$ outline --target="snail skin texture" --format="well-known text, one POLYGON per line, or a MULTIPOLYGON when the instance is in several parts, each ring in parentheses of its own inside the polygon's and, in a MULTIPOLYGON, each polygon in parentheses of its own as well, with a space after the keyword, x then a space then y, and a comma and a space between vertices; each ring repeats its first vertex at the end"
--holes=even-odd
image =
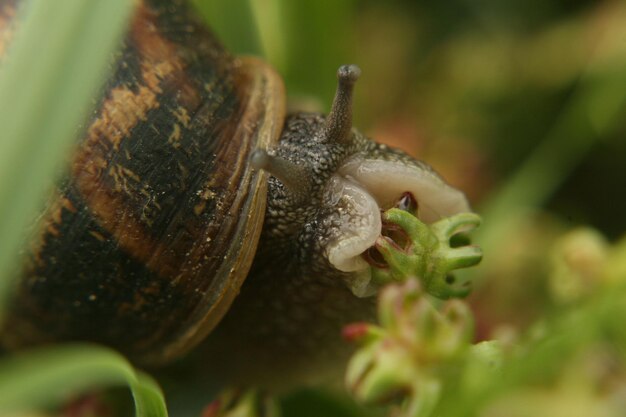
MULTIPOLYGON (((373 141, 352 128, 352 90, 361 71, 355 66, 342 66, 338 72, 338 89, 329 115, 302 113, 285 115, 285 95, 281 78, 259 59, 233 57, 180 0, 142 0, 138 5, 126 36, 114 60, 100 100, 70 160, 66 176, 57 184, 38 222, 0 334, 0 341, 8 349, 67 341, 91 341, 111 346, 141 365, 166 364, 185 355, 204 340, 192 354, 208 372, 262 377, 305 373, 344 359, 350 350, 340 339, 340 328, 353 321, 373 319, 376 288, 370 281, 370 266, 361 256, 381 233, 381 211, 391 207, 408 191, 417 199, 418 217, 427 222, 470 210, 464 195, 444 182, 427 164, 373 141)), ((0 1, 0 50, 5 50, 13 31, 18 0, 0 1)))

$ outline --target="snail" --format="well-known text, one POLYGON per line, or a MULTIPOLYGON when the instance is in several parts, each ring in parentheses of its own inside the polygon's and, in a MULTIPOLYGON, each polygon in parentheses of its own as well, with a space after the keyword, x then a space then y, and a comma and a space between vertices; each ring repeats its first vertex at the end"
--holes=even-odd
MULTIPOLYGON (((370 279, 371 266, 364 255, 381 233, 381 212, 409 194, 414 197, 418 217, 426 223, 470 209, 464 194, 446 183, 430 166, 403 153, 371 140, 352 127, 352 92, 361 70, 352 65, 339 67, 337 92, 328 115, 309 113, 285 114, 285 91, 279 75, 259 58, 232 56, 180 0, 141 0, 96 107, 69 161, 67 172, 55 188, 37 222, 10 305, 4 316, 0 340, 7 349, 66 341, 91 341, 108 345, 144 364, 168 363, 182 356, 206 339, 210 350, 244 354, 243 365, 265 361, 266 356, 250 356, 248 349, 267 353, 267 357, 312 356, 323 353, 345 323, 372 316, 375 288, 370 279)), ((0 10, 0 39, 8 39, 17 1, 4 1, 0 10)))

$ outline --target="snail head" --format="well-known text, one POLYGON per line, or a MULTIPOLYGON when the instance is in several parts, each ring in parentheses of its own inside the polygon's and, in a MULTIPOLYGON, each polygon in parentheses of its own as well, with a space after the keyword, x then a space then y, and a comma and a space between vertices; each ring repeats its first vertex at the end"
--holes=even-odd
POLYGON ((252 166, 270 173, 267 213, 263 239, 283 253, 291 253, 302 266, 303 273, 340 276, 356 296, 367 296, 374 292, 370 283, 371 267, 363 256, 380 235, 382 230, 381 211, 393 207, 408 193, 416 198, 417 216, 427 223, 470 209, 463 193, 447 184, 430 166, 400 151, 375 142, 352 127, 352 106, 354 86, 362 71, 355 65, 343 65, 337 71, 338 85, 330 112, 327 116, 313 113, 296 113, 287 117, 279 145, 274 149, 254 151, 251 160, 252 166))

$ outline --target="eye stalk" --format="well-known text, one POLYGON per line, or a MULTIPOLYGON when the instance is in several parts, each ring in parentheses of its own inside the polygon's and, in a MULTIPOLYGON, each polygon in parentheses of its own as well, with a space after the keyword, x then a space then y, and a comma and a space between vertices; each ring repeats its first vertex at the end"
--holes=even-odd
POLYGON ((289 193, 296 202, 304 201, 311 187, 310 175, 305 168, 279 156, 271 155, 266 151, 262 149, 256 149, 251 156, 250 162, 255 169, 263 169, 280 180, 287 189, 289 193))
POLYGON ((338 84, 331 110, 326 120, 325 132, 325 136, 328 142, 334 142, 338 143, 350 141, 350 134, 352 127, 352 103, 353 89, 354 85, 361 73, 360 67, 353 65, 342 65, 337 72, 338 84))
MULTIPOLYGON (((338 84, 331 110, 324 124, 320 126, 322 142, 326 144, 339 143, 347 143, 351 140, 352 120, 352 104, 353 88, 362 71, 355 65, 342 65, 337 72, 338 84)), ((292 200, 297 203, 305 201, 310 194, 313 186, 310 175, 306 167, 279 156, 273 155, 262 149, 257 149, 252 153, 250 161, 254 169, 263 169, 280 180, 287 189, 292 200)))

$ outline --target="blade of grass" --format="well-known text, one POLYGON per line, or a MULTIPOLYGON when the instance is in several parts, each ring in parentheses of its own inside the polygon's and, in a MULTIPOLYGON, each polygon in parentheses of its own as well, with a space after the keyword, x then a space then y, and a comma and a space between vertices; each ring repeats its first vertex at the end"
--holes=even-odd
POLYGON ((23 353, 4 359, 0 363, 0 409, 4 413, 27 411, 57 403, 86 390, 103 387, 126 384, 132 391, 137 416, 162 417, 168 416, 165 401, 158 385, 150 376, 137 371, 122 357, 113 351, 93 345, 70 345, 59 347, 49 348, 23 353))
POLYGON ((259 27, 259 36, 264 54, 267 58, 279 71, 283 72, 287 66, 287 40, 284 13, 284 6, 282 0, 275 0, 270 2, 257 0, 249 0, 250 5, 258 27, 259 27))
POLYGON ((36 210, 59 168, 62 157, 66 155, 77 132, 77 127, 87 116, 92 99, 102 81, 113 50, 117 45, 135 2, 124 0, 114 0, 87 2, 83 0, 68 0, 62 1, 34 0, 22 3, 25 7, 20 11, 21 21, 0 72, 0 177, 0 306, 5 297, 11 273, 17 267, 25 229, 34 218, 36 210))

